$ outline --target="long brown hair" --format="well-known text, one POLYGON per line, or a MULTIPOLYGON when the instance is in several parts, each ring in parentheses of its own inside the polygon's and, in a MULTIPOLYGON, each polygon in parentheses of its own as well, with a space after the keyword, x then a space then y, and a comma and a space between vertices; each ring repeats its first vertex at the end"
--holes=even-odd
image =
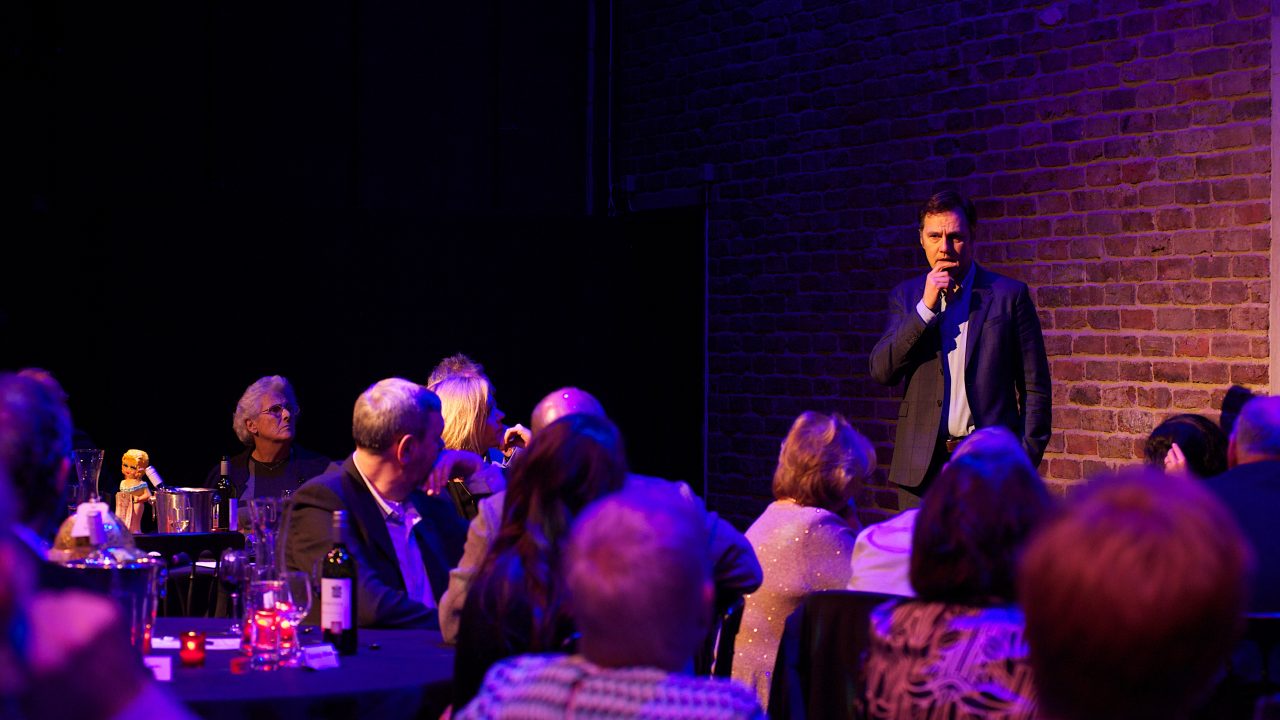
POLYGON ((548 650, 559 644, 567 620, 561 608, 564 594, 559 571, 561 550, 575 516, 590 502, 622 488, 627 472, 623 443, 617 428, 605 417, 577 414, 559 419, 537 434, 516 468, 507 488, 502 526, 476 580, 475 589, 482 613, 503 629, 511 652, 548 650))

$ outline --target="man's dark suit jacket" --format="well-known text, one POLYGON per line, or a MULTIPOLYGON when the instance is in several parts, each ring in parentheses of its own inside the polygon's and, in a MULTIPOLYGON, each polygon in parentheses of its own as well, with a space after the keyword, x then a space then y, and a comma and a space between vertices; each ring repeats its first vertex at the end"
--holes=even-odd
POLYGON ((1280 460, 1269 460, 1238 465, 1222 474, 1205 480, 1205 484, 1229 509, 1256 553, 1256 573, 1250 610, 1256 612, 1280 612, 1280 534, 1277 530, 1277 518, 1280 514, 1280 460))
MULTIPOLYGON (((286 565, 291 569, 310 571, 332 547, 332 513, 336 510, 346 510, 348 526, 346 544, 356 560, 358 573, 357 624, 362 627, 438 627, 438 613, 409 597, 383 514, 349 456, 338 471, 327 472, 306 482, 293 496, 294 502, 287 531, 286 565)), ((450 500, 415 490, 409 497, 422 517, 419 529, 415 532, 433 594, 437 604, 448 583, 448 573, 461 557, 466 537, 467 521, 460 516, 450 500)), ((310 619, 318 618, 318 607, 314 607, 310 619)))
MULTIPOLYGON (((967 345, 965 349, 965 375, 967 395, 976 429, 1003 424, 1018 436, 1033 463, 1040 463, 1051 432, 1051 393, 1049 368, 1039 321, 1026 284, 976 266, 970 300, 967 345)), ((941 314, 926 325, 915 309, 924 292, 924 275, 899 284, 890 294, 888 326, 870 355, 870 375, 881 384, 892 385, 905 380, 905 394, 901 403, 889 481, 907 488, 921 485, 940 437, 947 434, 943 412, 949 385, 940 332, 941 314)))

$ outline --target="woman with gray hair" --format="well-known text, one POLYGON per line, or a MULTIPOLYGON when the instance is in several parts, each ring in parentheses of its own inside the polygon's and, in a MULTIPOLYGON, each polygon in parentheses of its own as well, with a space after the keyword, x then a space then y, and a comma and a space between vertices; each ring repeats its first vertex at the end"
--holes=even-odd
MULTIPOLYGON (((258 497, 279 497, 296 489, 305 481, 324 472, 331 463, 330 459, 294 444, 297 419, 300 413, 294 391, 287 379, 278 375, 261 377, 246 389, 236 406, 233 416, 233 430, 247 449, 229 459, 229 477, 238 497, 243 501, 258 497)), ((206 487, 214 487, 220 476, 220 467, 215 465, 206 477, 206 487)))
POLYGON ((796 419, 783 443, 772 486, 775 499, 745 533, 764 570, 763 586, 746 598, 739 644, 732 666, 732 676, 754 688, 763 706, 767 706, 772 670, 785 620, 809 592, 845 588, 850 578, 850 558, 860 526, 852 496, 877 465, 873 446, 841 416, 806 412, 796 419))

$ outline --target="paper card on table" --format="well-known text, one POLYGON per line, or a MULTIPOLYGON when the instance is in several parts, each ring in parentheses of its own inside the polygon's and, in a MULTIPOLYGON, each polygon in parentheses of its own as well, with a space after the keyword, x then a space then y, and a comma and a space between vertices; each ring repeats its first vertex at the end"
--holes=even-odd
POLYGON ((206 650, 239 650, 241 647, 241 639, 237 637, 222 637, 218 638, 206 638, 206 650))
POLYGON ((170 656, 146 656, 143 658, 145 667, 150 669, 157 681, 167 682, 172 680, 172 662, 173 658, 170 656))
POLYGON ((339 667, 338 653, 332 644, 321 644, 323 645, 306 646, 302 648, 302 661, 304 666, 316 670, 339 667))
POLYGON ((217 563, 211 560, 207 561, 203 560, 199 560, 195 562, 196 567, 205 568, 211 570, 217 570, 217 563))
POLYGON ((180 642, 178 638, 174 636, 156 636, 152 638, 151 645, 154 650, 176 650, 180 648, 180 642))

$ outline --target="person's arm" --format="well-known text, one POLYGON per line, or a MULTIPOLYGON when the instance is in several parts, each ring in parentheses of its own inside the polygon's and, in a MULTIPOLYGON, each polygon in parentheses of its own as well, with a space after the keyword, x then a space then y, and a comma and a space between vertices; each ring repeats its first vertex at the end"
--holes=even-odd
POLYGON ((874 347, 869 357, 870 375, 877 382, 884 385, 894 385, 901 381, 903 373, 918 357, 921 350, 918 344, 928 326, 936 315, 927 308, 920 310, 921 298, 911 297, 906 285, 901 285, 890 293, 888 307, 888 319, 885 331, 874 347))
MULTIPOLYGON (((349 533, 346 544, 355 560, 357 568, 357 625, 361 627, 422 627, 434 629, 437 625, 436 612, 410 598, 405 591, 391 587, 378 577, 359 538, 354 519, 349 513, 349 533)), ((294 496, 294 504, 289 521, 286 555, 286 566, 290 569, 312 572, 332 547, 332 514, 334 510, 348 510, 334 491, 321 483, 308 482, 294 496)), ((318 608, 313 610, 318 618, 318 608)))
POLYGON ((1040 322, 1026 285, 1022 285, 1013 303, 1022 355, 1021 401, 1024 405, 1020 409, 1024 418, 1023 446, 1035 466, 1040 464, 1051 433, 1051 384, 1050 371, 1040 322))
POLYGON ((478 513, 469 526, 463 554, 457 567, 450 571, 448 587, 441 598, 439 606, 439 623, 444 642, 452 644, 456 643, 460 618, 467 594, 474 578, 484 561, 492 542, 493 528, 491 516, 501 516, 500 497, 481 499, 478 513), (499 509, 493 513, 495 503, 499 509))

